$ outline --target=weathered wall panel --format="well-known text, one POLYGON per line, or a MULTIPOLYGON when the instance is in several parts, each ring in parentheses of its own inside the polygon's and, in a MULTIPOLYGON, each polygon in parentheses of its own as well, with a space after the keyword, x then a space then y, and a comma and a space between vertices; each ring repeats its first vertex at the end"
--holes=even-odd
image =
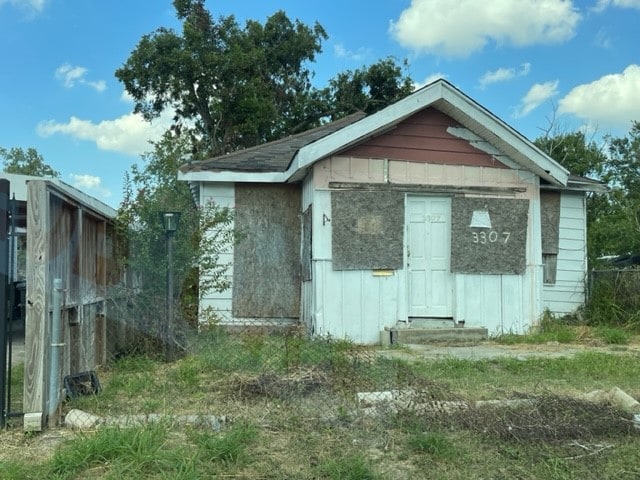
MULTIPOLYGON (((55 409, 58 398, 49 398, 50 360, 52 291, 54 279, 61 278, 63 290, 62 321, 60 335, 64 342, 60 352, 60 369, 54 372, 61 386, 64 375, 94 369, 105 361, 107 355, 106 320, 103 316, 106 298, 97 294, 105 294, 105 285, 108 277, 106 259, 113 258, 113 253, 105 252, 107 230, 105 222, 112 222, 115 211, 74 190, 69 189, 62 185, 44 180, 32 180, 28 184, 27 219, 27 300, 25 338, 24 426, 26 430, 40 430, 50 409, 55 409)), ((52 414, 48 424, 55 425, 58 419, 52 414)))
POLYGON ((398 269, 402 267, 404 226, 404 193, 398 192, 333 191, 331 195, 332 209, 332 249, 333 269, 340 270, 398 269))
POLYGON ((560 207, 560 192, 554 191, 542 191, 540 195, 541 209, 541 220, 542 250, 543 254, 557 254, 559 241, 560 219, 561 208, 560 207))
POLYGON ((235 225, 242 238, 235 247, 234 257, 233 294, 233 316, 249 318, 298 318, 300 313, 300 219, 301 191, 299 185, 270 185, 236 184, 235 199, 235 225))
POLYGON ((49 363, 46 347, 47 339, 50 335, 48 317, 50 302, 49 292, 52 285, 52 278, 48 275, 49 257, 50 252, 46 227, 49 223, 49 195, 43 182, 29 184, 27 206, 27 230, 29 234, 27 245, 27 299, 25 329, 24 395, 23 406, 25 414, 25 428, 30 425, 29 429, 40 430, 44 423, 47 400, 46 395, 48 384, 46 373, 49 363))
POLYGON ((310 206, 302 213, 302 234, 301 257, 301 276, 303 282, 312 281, 312 206, 310 206))
POLYGON ((314 261, 314 277, 318 299, 314 315, 315 324, 314 333, 318 335, 330 335, 335 338, 346 339, 365 344, 374 344, 380 342, 380 333, 385 327, 395 324, 398 305, 397 293, 399 277, 395 275, 387 276, 375 276, 369 271, 333 271, 330 260, 314 261))
POLYGON ((479 165, 502 168, 506 167, 491 155, 473 147, 469 141, 458 138, 447 131, 448 128, 459 126, 458 122, 434 108, 429 108, 411 116, 386 133, 374 137, 342 153, 346 156, 373 158, 384 158, 402 160, 413 162, 445 163, 457 165, 479 165))
POLYGON ((512 274, 523 274, 526 266, 526 253, 529 207, 529 200, 485 198, 469 198, 457 197, 452 200, 452 222, 451 271, 459 273, 512 274))

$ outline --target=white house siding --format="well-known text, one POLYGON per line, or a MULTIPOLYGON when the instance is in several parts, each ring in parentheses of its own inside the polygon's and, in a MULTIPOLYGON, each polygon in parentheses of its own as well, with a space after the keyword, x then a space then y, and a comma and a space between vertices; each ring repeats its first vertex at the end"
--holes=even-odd
POLYGON ((586 222, 585 195, 580 192, 562 192, 560 203, 560 215, 559 238, 556 277, 556 284, 545 284, 543 288, 543 303, 545 308, 556 314, 566 314, 574 311, 583 304, 585 299, 586 245, 586 222))
POLYGON ((486 326, 492 334, 507 331, 522 332, 537 320, 542 311, 541 276, 540 222, 538 180, 536 176, 528 172, 502 168, 444 165, 343 157, 334 157, 317 163, 314 167, 313 246, 314 303, 313 318, 316 333, 348 338, 359 343, 375 343, 379 341, 379 333, 386 327, 394 327, 398 321, 407 321, 406 277, 404 269, 394 271, 391 276, 378 276, 372 271, 333 271, 331 260, 331 210, 331 195, 328 182, 383 182, 387 174, 389 182, 401 184, 506 187, 525 187, 526 191, 517 193, 511 198, 525 198, 530 200, 526 271, 524 275, 483 275, 455 274, 454 320, 465 320, 467 326, 486 326))
MULTIPOLYGON (((209 309, 213 309, 221 322, 228 323, 232 321, 232 290, 231 288, 221 292, 210 291, 200 300, 200 313, 199 318, 201 323, 205 323, 209 320, 205 314, 209 309)), ((200 205, 205 205, 212 202, 221 207, 226 207, 233 208, 235 204, 235 188, 233 183, 202 183, 200 190, 200 205)), ((226 275, 230 281, 233 277, 233 264, 234 252, 233 245, 230 245, 226 252, 220 254, 219 260, 221 264, 229 265, 226 275)))

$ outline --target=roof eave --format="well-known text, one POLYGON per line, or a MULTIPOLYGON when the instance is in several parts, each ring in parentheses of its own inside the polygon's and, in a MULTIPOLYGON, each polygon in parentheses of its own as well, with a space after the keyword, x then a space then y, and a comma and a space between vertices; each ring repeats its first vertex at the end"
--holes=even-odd
POLYGON ((178 172, 178 180, 190 182, 208 182, 212 181, 219 182, 244 182, 267 183, 281 183, 286 181, 285 177, 283 172, 256 172, 244 171, 222 170, 217 171, 208 170, 200 171, 178 172))
POLYGON ((443 82, 442 99, 466 115, 473 121, 482 125, 495 136, 496 143, 506 144, 506 154, 510 155, 515 161, 551 183, 563 186, 567 185, 569 173, 566 169, 543 152, 528 139, 480 105, 449 84, 443 82))

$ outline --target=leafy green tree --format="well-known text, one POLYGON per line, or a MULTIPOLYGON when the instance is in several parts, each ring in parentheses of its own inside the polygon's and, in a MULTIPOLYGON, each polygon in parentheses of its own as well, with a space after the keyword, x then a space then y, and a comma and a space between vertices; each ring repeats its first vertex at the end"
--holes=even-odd
POLYGON ((304 128, 318 120, 305 107, 304 102, 311 89, 311 73, 306 65, 321 51, 321 40, 327 37, 319 23, 310 28, 298 21, 292 22, 282 10, 269 17, 263 25, 250 19, 242 29, 233 16, 214 19, 201 0, 174 0, 174 6, 183 26, 182 35, 163 27, 143 37, 124 65, 115 72, 135 101, 135 110, 150 121, 168 107, 175 108, 174 130, 193 129, 194 137, 203 140, 199 150, 205 155, 217 155, 278 138, 291 132, 293 128, 304 128))
POLYGON ((124 197, 118 212, 119 238, 125 239, 121 251, 123 260, 136 279, 133 290, 127 290, 130 314, 138 319, 138 328, 155 337, 161 337, 159 320, 164 319, 167 263, 165 235, 160 216, 162 211, 181 211, 180 223, 173 240, 174 278, 178 300, 177 319, 192 325, 198 324, 198 304, 200 297, 211 291, 222 291, 230 285, 226 274, 227 267, 219 261, 219 255, 233 243, 233 233, 230 229, 232 216, 230 210, 211 205, 196 208, 188 184, 178 181, 175 172, 191 146, 186 138, 176 137, 168 132, 162 139, 154 144, 154 150, 144 156, 144 168, 133 167, 130 174, 126 175, 124 197))
POLYGON ((326 108, 332 119, 336 119, 358 111, 362 111, 371 114, 391 104, 413 92, 415 86, 413 80, 407 75, 403 76, 403 68, 407 67, 406 61, 400 66, 393 58, 389 57, 367 67, 340 73, 329 81, 329 87, 322 91, 326 98, 326 108))
POLYGON ((0 153, 4 166, 3 171, 8 173, 46 177, 53 177, 58 178, 61 174, 44 162, 42 155, 34 148, 23 149, 18 147, 14 147, 10 149, 0 147, 0 153))
POLYGON ((606 255, 632 253, 640 253, 640 122, 635 121, 627 135, 623 137, 607 137, 608 143, 608 158, 604 170, 603 178, 609 186, 610 191, 606 198, 606 202, 601 199, 600 203, 593 205, 599 208, 592 211, 592 234, 597 236, 601 254, 606 255))
POLYGON ((403 66, 388 58, 369 66, 340 74, 323 89, 313 88, 310 65, 321 51, 321 42, 327 38, 324 28, 316 22, 312 27, 289 19, 285 12, 279 11, 267 18, 264 25, 251 19, 241 27, 232 16, 214 18, 204 5, 204 0, 173 0, 177 16, 182 23, 182 33, 163 27, 143 37, 122 67, 115 73, 135 102, 135 110, 150 121, 168 108, 175 109, 173 132, 189 134, 197 158, 215 156, 270 141, 320 125, 324 121, 336 119, 359 110, 372 113, 413 91, 413 81, 402 73, 403 66))
POLYGON ((603 181, 608 188, 608 192, 603 194, 589 194, 587 198, 588 247, 590 264, 597 265, 597 259, 603 256, 640 252, 640 122, 634 122, 629 133, 623 137, 606 137, 606 146, 600 147, 593 141, 587 140, 583 132, 564 133, 542 137, 535 141, 536 145, 574 174, 587 176, 603 181))
POLYGON ((568 170, 571 174, 596 178, 601 178, 605 170, 607 159, 604 149, 597 145, 595 141, 587 139, 584 132, 580 131, 568 133, 560 133, 556 135, 549 135, 536 139, 534 143, 568 170))

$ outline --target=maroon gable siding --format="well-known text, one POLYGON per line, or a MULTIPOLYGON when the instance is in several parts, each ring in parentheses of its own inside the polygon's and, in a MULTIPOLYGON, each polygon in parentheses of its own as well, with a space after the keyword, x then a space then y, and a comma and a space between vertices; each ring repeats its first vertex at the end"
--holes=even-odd
POLYGON ((402 122, 394 129, 340 153, 344 156, 371 158, 383 158, 416 162, 478 166, 485 166, 497 168, 508 168, 492 156, 472 146, 468 141, 455 137, 447 132, 447 127, 456 127, 460 124, 448 116, 433 108, 428 108, 410 117, 402 122))

